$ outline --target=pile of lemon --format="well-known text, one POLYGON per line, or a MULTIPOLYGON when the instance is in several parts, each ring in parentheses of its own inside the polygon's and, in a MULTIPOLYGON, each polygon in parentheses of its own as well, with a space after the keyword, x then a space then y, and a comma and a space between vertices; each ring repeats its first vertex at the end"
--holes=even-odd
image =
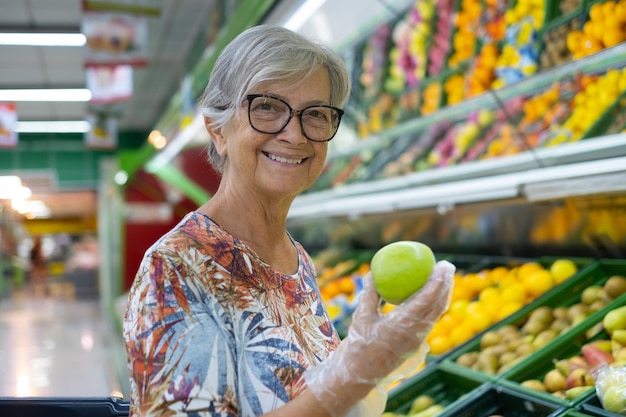
POLYGON ((477 273, 456 274, 451 302, 449 309, 434 326, 427 338, 431 353, 436 355, 444 353, 468 340, 485 329, 517 311, 525 305, 572 276, 579 270, 573 261, 566 259, 558 259, 547 268, 536 262, 528 262, 515 267, 500 266, 483 270, 477 273))

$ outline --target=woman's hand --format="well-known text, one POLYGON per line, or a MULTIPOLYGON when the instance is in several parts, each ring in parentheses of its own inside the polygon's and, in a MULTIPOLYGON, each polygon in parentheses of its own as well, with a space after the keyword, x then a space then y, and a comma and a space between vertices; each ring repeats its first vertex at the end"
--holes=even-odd
POLYGON ((449 306, 455 268, 452 264, 446 261, 440 261, 436 265, 428 281, 423 288, 386 315, 381 315, 379 311, 380 297, 375 290, 370 273, 364 277, 364 286, 358 306, 353 316, 348 336, 342 342, 337 349, 326 361, 304 373, 309 388, 333 416, 344 416, 357 401, 383 381, 399 376, 407 370, 398 369, 405 361, 415 366, 423 362, 428 351, 425 339, 435 323, 449 306))

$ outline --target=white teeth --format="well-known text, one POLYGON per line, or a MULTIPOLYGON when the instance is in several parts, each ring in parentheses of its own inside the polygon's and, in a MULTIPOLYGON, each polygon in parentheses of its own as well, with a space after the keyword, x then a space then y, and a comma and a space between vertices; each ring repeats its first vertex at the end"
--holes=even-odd
POLYGON ((292 164, 299 164, 304 160, 302 159, 296 159, 286 158, 279 156, 271 154, 267 154, 269 157, 271 159, 278 162, 292 164))

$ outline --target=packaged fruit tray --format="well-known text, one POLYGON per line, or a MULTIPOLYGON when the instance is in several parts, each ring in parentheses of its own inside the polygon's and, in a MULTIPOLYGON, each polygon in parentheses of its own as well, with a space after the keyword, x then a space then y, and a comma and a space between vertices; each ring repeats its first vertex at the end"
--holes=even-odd
POLYGON ((481 388, 489 379, 483 375, 475 375, 458 368, 451 368, 445 364, 431 364, 406 381, 389 391, 386 410, 398 415, 412 415, 412 407, 416 407, 416 402, 426 402, 431 405, 437 405, 444 409, 464 399, 471 393, 481 388))
POLYGON ((593 395, 595 396, 591 396, 578 406, 578 409, 590 416, 597 417, 623 417, 619 414, 613 413, 608 411, 604 409, 597 395, 593 395))
POLYGON ((602 302, 594 303, 602 296, 598 293, 613 275, 626 275, 626 260, 598 260, 580 270, 573 276, 484 331, 443 355, 438 361, 451 363, 451 365, 465 368, 470 372, 491 375, 494 379, 518 367, 523 368, 532 356, 553 345, 571 332, 588 329, 598 322, 617 302, 626 303, 625 295, 617 291, 611 291, 612 295, 618 295, 610 303, 602 302), (505 348, 497 347, 504 344, 505 348))
POLYGON ((554 417, 560 415, 564 411, 563 407, 536 397, 512 390, 506 387, 500 386, 493 384, 489 384, 482 389, 474 392, 464 400, 456 403, 436 416, 439 417, 490 417, 494 416, 517 417, 554 417))

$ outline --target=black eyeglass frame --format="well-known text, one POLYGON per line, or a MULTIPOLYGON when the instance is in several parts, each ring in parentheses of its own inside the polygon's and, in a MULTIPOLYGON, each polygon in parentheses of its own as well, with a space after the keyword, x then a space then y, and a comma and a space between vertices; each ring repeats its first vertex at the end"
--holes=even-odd
POLYGON ((320 143, 327 142, 333 139, 337 132, 343 115, 344 115, 344 110, 330 105, 312 105, 300 110, 294 109, 285 101, 272 95, 264 94, 247 94, 245 97, 248 102, 248 118, 250 126, 255 130, 262 133, 271 134, 276 134, 284 130, 284 129, 289 123, 294 115, 297 115, 299 120, 302 134, 309 140, 320 143), (281 102, 286 105, 289 110, 289 116, 281 128, 275 131, 265 131, 255 127, 252 121, 250 111, 251 113, 251 102, 257 98, 270 98, 281 102), (336 111, 338 115, 337 122, 337 127, 330 138, 323 140, 318 140, 310 138, 306 133, 302 121, 302 116, 305 111, 311 108, 315 108, 318 107, 322 107, 332 109, 336 111))

